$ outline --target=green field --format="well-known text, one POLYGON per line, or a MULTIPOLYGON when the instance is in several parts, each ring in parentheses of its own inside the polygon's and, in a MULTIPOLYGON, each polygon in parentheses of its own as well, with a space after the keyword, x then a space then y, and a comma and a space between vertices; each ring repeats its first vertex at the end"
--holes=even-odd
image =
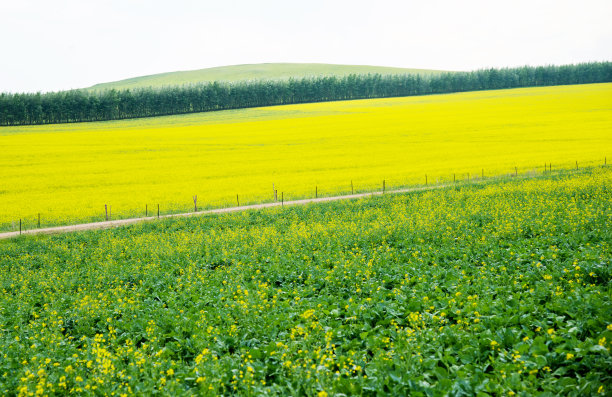
POLYGON ((612 170, 604 166, 525 180, 513 178, 440 190, 300 207, 151 222, 118 229, 0 241, 0 394, 181 395, 307 395, 320 397, 338 395, 608 395, 612 390, 610 343, 612 339, 612 205, 612 170))
POLYGON ((222 82, 240 82, 256 80, 283 80, 327 76, 336 76, 340 77, 352 74, 379 74, 383 75, 412 74, 421 74, 425 75, 445 73, 444 71, 360 65, 344 65, 309 63, 265 63, 216 67, 197 70, 172 72, 136 77, 118 81, 98 84, 88 88, 96 90, 111 89, 130 89, 144 87, 159 87, 211 82, 215 81, 222 82))

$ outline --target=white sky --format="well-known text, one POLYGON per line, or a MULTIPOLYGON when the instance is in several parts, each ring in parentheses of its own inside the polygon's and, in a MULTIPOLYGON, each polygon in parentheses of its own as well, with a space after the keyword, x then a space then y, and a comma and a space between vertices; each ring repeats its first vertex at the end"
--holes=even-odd
POLYGON ((503 2, 498 0, 370 0, 199 0, 0 0, 0 92, 44 91, 85 87, 98 83, 149 74, 235 64, 274 62, 310 62, 373 65, 454 70, 467 70, 489 67, 572 63, 588 61, 612 61, 612 0, 516 0, 503 2))

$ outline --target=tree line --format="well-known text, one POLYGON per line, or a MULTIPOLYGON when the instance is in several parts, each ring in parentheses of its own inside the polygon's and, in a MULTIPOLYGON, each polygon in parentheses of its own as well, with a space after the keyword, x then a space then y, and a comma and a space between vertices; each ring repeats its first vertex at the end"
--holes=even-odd
POLYGON ((0 125, 22 125, 98 121, 167 115, 275 105, 328 101, 421 95, 494 89, 608 82, 612 82, 612 62, 592 62, 572 65, 487 69, 468 72, 452 72, 435 75, 384 75, 376 74, 320 77, 274 81, 257 81, 233 83, 222 83, 216 82, 161 88, 147 88, 95 91, 77 90, 43 93, 0 93, 0 125))

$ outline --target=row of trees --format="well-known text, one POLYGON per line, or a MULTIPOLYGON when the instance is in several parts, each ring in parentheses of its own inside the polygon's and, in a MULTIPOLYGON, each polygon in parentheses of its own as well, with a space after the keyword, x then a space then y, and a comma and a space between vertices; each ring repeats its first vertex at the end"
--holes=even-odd
POLYGON ((573 65, 490 69, 467 72, 446 73, 438 75, 381 75, 377 74, 322 77, 283 81, 259 81, 225 84, 215 82, 157 89, 152 88, 94 91, 76 90, 46 93, 0 93, 0 125, 19 125, 95 121, 144 117, 262 106, 338 100, 420 95, 506 88, 612 82, 612 62, 597 62, 573 65))

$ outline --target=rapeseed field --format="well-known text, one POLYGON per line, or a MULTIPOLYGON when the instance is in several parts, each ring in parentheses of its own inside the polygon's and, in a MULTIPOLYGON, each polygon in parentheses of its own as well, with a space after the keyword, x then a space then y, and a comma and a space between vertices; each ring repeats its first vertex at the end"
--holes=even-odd
POLYGON ((349 193, 352 183, 356 192, 380 188, 384 179, 388 188, 418 184, 431 183, 513 173, 542 173, 545 164, 552 164, 553 169, 600 164, 612 153, 612 84, 585 85, 475 92, 418 97, 364 100, 296 105, 134 120, 42 126, 0 128, 0 230, 14 229, 21 218, 25 228, 35 228, 40 214, 42 226, 104 220, 106 204, 112 219, 140 216, 156 212, 158 203, 162 213, 183 212, 193 209, 193 196, 197 195, 199 209, 269 201, 274 198, 273 188, 289 199, 313 197, 316 189, 319 195, 349 193))
POLYGON ((0 394, 18 396, 80 394, 103 395, 307 395, 311 396, 360 395, 609 395, 611 391, 612 278, 612 171, 606 166, 519 181, 499 182, 323 204, 202 217, 156 221, 117 229, 51 236, 36 236, 0 241, 0 394))

